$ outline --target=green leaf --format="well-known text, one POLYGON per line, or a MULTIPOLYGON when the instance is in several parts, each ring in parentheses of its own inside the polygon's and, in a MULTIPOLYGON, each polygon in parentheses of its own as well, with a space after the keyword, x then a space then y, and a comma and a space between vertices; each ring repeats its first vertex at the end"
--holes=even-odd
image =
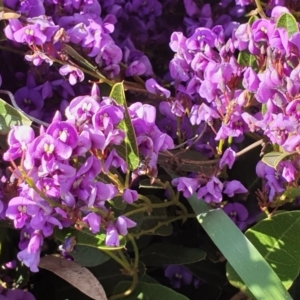
POLYGON ((188 248, 180 245, 165 243, 154 243, 149 246, 142 251, 140 255, 140 259, 148 266, 158 266, 172 264, 188 264, 203 260, 207 254, 205 252, 197 248, 188 248))
POLYGON ((30 126, 32 123, 32 121, 12 106, 5 102, 4 100, 0 99, 0 134, 7 134, 10 130, 11 126, 20 125, 25 125, 30 126))
POLYGON ((184 266, 187 268, 197 277, 202 279, 204 281, 220 287, 225 285, 228 281, 224 271, 224 264, 222 263, 215 263, 209 260, 205 259, 195 263, 186 265, 184 266))
POLYGON ((124 141, 121 145, 116 147, 116 150, 121 157, 126 161, 130 169, 130 170, 134 170, 138 167, 139 163, 139 153, 134 129, 131 120, 127 107, 123 83, 116 83, 112 88, 110 95, 116 102, 124 108, 124 113, 125 115, 124 120, 120 121, 119 128, 124 131, 126 135, 124 141))
POLYGON ((76 245, 73 251, 69 253, 75 260, 78 263, 83 266, 88 267, 94 267, 102 264, 111 258, 106 254, 98 249, 93 247, 80 245, 76 245))
POLYGON ((248 239, 243 234, 222 209, 213 209, 202 200, 198 200, 196 196, 194 195, 189 198, 189 202, 196 214, 199 222, 212 240, 240 277, 253 295, 255 299, 263 300, 278 299, 292 300, 285 288, 276 274, 258 251, 248 239))
POLYGON ((114 250, 121 249, 125 247, 125 238, 121 236, 119 236, 120 242, 120 246, 116 247, 109 247, 105 245, 105 239, 106 235, 107 234, 103 233, 94 234, 84 229, 82 230, 77 230, 73 228, 65 228, 61 230, 57 229, 55 229, 54 235, 55 233, 55 238, 62 242, 64 242, 67 237, 74 237, 76 242, 76 245, 79 245, 93 247, 100 250, 114 250))
MULTIPOLYGON (((119 282, 123 281, 132 280, 132 277, 123 273, 121 269, 119 264, 115 261, 112 259, 99 266, 95 267, 89 269, 99 281, 104 288, 105 291, 107 295, 109 295, 113 293, 114 288, 119 282)), ((138 270, 138 276, 139 278, 143 278, 145 274, 145 266, 143 263, 139 262, 137 270, 138 270)))
MULTIPOLYGON (((149 283, 139 282, 136 287, 133 293, 126 297, 122 297, 122 299, 131 300, 152 300, 156 299, 171 300, 188 300, 188 298, 181 294, 180 294, 169 288, 160 284, 153 284, 149 283)), ((118 294, 123 292, 127 290, 132 285, 132 281, 122 281, 116 286, 114 290, 114 294, 118 294)))
POLYGON ((247 51, 240 51, 238 55, 238 62, 241 66, 248 67, 248 66, 253 68, 253 69, 257 68, 257 65, 255 56, 251 54, 247 51))
POLYGON ((289 153, 287 152, 281 153, 283 152, 270 152, 264 155, 262 159, 262 162, 275 169, 276 169, 279 163, 283 160, 290 156, 297 154, 297 151, 289 153))
POLYGON ((290 13, 284 13, 280 15, 280 16, 277 20, 276 24, 276 28, 285 28, 287 31, 290 38, 294 33, 295 33, 299 31, 298 24, 294 16, 290 13))
MULTIPOLYGON (((293 211, 291 212, 284 212, 263 220, 256 224, 251 229, 247 230, 245 234, 277 274, 287 290, 299 274, 300 266, 300 211, 293 211)), ((227 267, 228 277, 231 283, 235 286, 245 290, 246 288, 240 278, 232 269, 229 265, 227 267)), ((280 299, 290 299, 282 296, 280 299)), ((256 263, 256 269, 260 266, 256 263)), ((262 284, 259 280, 256 281, 262 284)), ((275 286, 273 288, 275 291, 275 286)))
POLYGON ((149 283, 154 284, 159 284, 159 282, 155 279, 147 274, 145 274, 140 278, 139 282, 149 283))

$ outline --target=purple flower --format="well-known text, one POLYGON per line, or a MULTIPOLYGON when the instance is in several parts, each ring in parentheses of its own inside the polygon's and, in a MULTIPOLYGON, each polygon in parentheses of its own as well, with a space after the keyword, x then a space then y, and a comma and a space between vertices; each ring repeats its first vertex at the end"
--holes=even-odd
POLYGON ((290 183, 290 182, 294 181, 297 173, 297 170, 291 161, 283 161, 282 163, 281 161, 281 166, 283 166, 282 175, 285 180, 290 183))
POLYGON ((33 116, 38 118, 40 115, 40 111, 42 108, 44 104, 43 98, 42 98, 40 93, 36 91, 25 86, 16 91, 15 95, 15 99, 19 107, 24 111, 29 114, 33 115, 33 116))
POLYGON ((46 215, 43 210, 39 210, 32 218, 30 222, 30 225, 33 229, 42 231, 42 232, 45 238, 53 234, 53 229, 56 225, 59 229, 62 229, 63 228, 61 223, 54 217, 50 215, 46 215))
POLYGON ((25 55, 25 59, 32 62, 34 66, 39 66, 44 62, 48 63, 51 66, 53 63, 52 59, 40 51, 37 50, 31 54, 27 54, 25 55))
POLYGON ((224 211, 241 230, 244 230, 247 224, 244 222, 247 220, 248 216, 248 212, 246 208, 241 204, 236 202, 234 203, 227 203, 223 208, 224 211))
POLYGON ((41 45, 45 43, 47 39, 47 36, 40 30, 40 26, 39 24, 36 24, 32 25, 28 25, 16 31, 13 36, 15 41, 21 43, 26 43, 31 46, 32 45, 41 45))
POLYGON ((99 130, 103 131, 106 136, 110 131, 111 131, 116 128, 116 127, 122 119, 123 121, 124 115, 123 110, 119 107, 112 105, 105 105, 101 106, 97 113, 94 115, 92 120, 95 131, 99 130))
POLYGON ((3 154, 3 158, 4 160, 9 161, 10 159, 14 160, 22 156, 22 153, 25 152, 30 144, 34 139, 35 135, 33 130, 31 127, 22 125, 24 126, 16 126, 11 129, 9 133, 8 138, 9 149, 3 154))
POLYGON ((222 195, 223 185, 219 179, 214 176, 213 176, 207 184, 199 189, 197 193, 198 199, 203 199, 208 203, 214 202, 216 203, 220 203, 222 200, 222 195))
POLYGON ((138 195, 137 191, 129 189, 125 189, 122 196, 123 200, 129 204, 132 204, 133 202, 138 200, 138 195))
POLYGON ((288 116, 284 116, 281 112, 275 116, 277 117, 268 124, 268 128, 265 130, 265 134, 269 137, 271 141, 275 144, 283 145, 286 141, 290 133, 294 132, 295 130, 295 122, 293 122, 288 116))
POLYGON ((21 197, 16 197, 11 199, 8 204, 8 207, 6 211, 6 217, 14 221, 14 224, 15 228, 22 228, 27 220, 38 211, 39 208, 34 201, 32 201, 20 196, 21 197))
POLYGON ((221 160, 220 158, 219 167, 221 169, 226 165, 228 165, 229 169, 231 169, 235 161, 236 155, 235 151, 232 150, 230 146, 229 148, 227 148, 223 154, 221 160))
POLYGON ((181 102, 177 100, 175 100, 172 104, 171 108, 171 112, 177 117, 181 118, 185 113, 185 110, 181 102))
POLYGON ((124 216, 119 216, 115 222, 115 226, 118 231, 120 235, 124 236, 128 233, 127 228, 131 228, 136 226, 136 222, 135 222, 124 216))
POLYGON ((103 168, 105 172, 108 172, 111 166, 112 167, 118 168, 120 167, 123 173, 126 173, 127 167, 127 165, 123 158, 121 158, 118 154, 115 149, 112 149, 112 150, 105 161, 103 168))
POLYGON ((160 96, 166 96, 164 97, 169 98, 171 94, 170 91, 169 91, 161 86, 152 78, 150 79, 148 79, 145 83, 146 88, 148 92, 159 95, 160 96))
POLYGON ((31 272, 37 272, 39 271, 38 267, 40 259, 40 254, 41 250, 39 248, 39 250, 35 252, 31 252, 26 248, 18 253, 17 255, 18 259, 22 262, 28 267, 29 267, 31 272))
POLYGON ((192 196, 193 192, 194 194, 196 190, 199 186, 199 182, 198 179, 185 177, 180 177, 172 180, 172 185, 176 186, 178 191, 184 192, 183 193, 184 197, 188 198, 192 196))
POLYGON ((41 245, 42 247, 43 241, 43 237, 39 232, 35 232, 30 239, 28 246, 17 254, 18 259, 22 262, 28 267, 30 268, 30 271, 34 272, 38 272, 38 266, 40 259, 41 245))
POLYGON ((223 192, 224 193, 228 195, 229 197, 233 197, 235 194, 242 193, 247 193, 248 191, 240 182, 236 180, 231 180, 233 181, 228 181, 224 183, 225 188, 223 192))
POLYGON ((69 75, 69 83, 72 85, 74 85, 78 82, 76 81, 82 82, 84 79, 84 73, 78 68, 74 67, 70 65, 64 65, 59 69, 59 73, 64 76, 69 75))
POLYGON ((147 104, 143 104, 140 102, 136 102, 134 103, 128 107, 129 112, 132 119, 140 120, 140 119, 146 122, 146 124, 154 124, 156 119, 156 109, 154 106, 147 104))
POLYGON ((93 234, 95 234, 99 232, 100 230, 101 217, 97 214, 93 212, 90 213, 81 220, 84 222, 86 222, 93 234))
POLYGON ((82 123, 87 120, 90 120, 95 113, 99 110, 100 106, 99 104, 93 97, 89 96, 78 96, 72 100, 65 113, 67 118, 71 120, 75 119, 78 122, 82 123))
POLYGON ((42 158, 46 160, 47 161, 49 161, 53 159, 64 160, 69 159, 72 153, 72 148, 61 141, 52 137, 51 135, 47 134, 45 134, 45 135, 37 137, 31 146, 35 152, 31 154, 33 158, 42 159, 42 158))
POLYGON ((206 105, 207 104, 202 103, 199 107, 199 105, 193 105, 191 109, 190 116, 190 121, 192 125, 198 125, 203 121, 210 123, 213 121, 213 118, 217 118, 216 119, 220 118, 220 115, 213 109, 206 105))
POLYGON ((106 246, 119 246, 120 244, 118 233, 118 231, 116 227, 115 227, 113 223, 109 223, 106 230, 106 237, 105 242, 106 246))
POLYGON ((250 92, 254 92, 258 89, 260 81, 255 71, 250 67, 248 67, 245 72, 244 74, 243 83, 244 88, 250 91, 250 92))
POLYGON ((192 273, 186 268, 180 265, 170 265, 165 268, 165 275, 170 281, 170 283, 172 287, 177 289, 181 288, 182 283, 183 284, 185 285, 189 285, 192 283, 193 277, 192 273))
POLYGON ((50 125, 47 129, 46 133, 52 136, 52 137, 61 141, 72 148, 73 149, 77 146, 78 140, 78 134, 76 128, 72 125, 71 124, 64 121, 60 122, 61 121, 57 121, 50 124, 50 125))
POLYGON ((208 45, 210 47, 214 47, 215 39, 215 35, 210 29, 202 27, 203 28, 197 28, 192 36, 186 40, 186 45, 189 50, 193 50, 202 51, 204 50, 205 45, 208 45))

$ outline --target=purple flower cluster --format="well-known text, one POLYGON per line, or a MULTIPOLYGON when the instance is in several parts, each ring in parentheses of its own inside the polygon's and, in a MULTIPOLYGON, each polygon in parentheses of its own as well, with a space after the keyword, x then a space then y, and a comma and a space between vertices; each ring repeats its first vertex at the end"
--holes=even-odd
MULTIPOLYGON (((211 130, 206 130, 204 135, 193 144, 195 148, 208 157, 220 155, 224 142, 241 142, 246 134, 253 133, 265 137, 271 144, 280 146, 282 151, 289 153, 300 150, 299 124, 299 113, 297 109, 299 105, 299 52, 299 31, 289 34, 286 28, 277 26, 276 22, 283 13, 290 13, 286 7, 275 6, 271 12, 271 19, 255 19, 251 22, 239 26, 233 32, 231 37, 226 42, 224 29, 218 25, 211 28, 203 27, 197 27, 191 36, 187 37, 181 32, 174 32, 171 37, 170 47, 176 53, 170 64, 170 74, 173 79, 173 84, 177 92, 176 97, 160 104, 160 111, 164 116, 168 116, 168 122, 164 119, 158 124, 175 138, 177 134, 176 127, 179 121, 184 131, 183 140, 191 139, 195 133, 200 134, 206 123, 211 130), (210 145, 219 144, 218 151, 212 147, 208 153, 208 140, 210 145), (253 61, 247 65, 243 61, 243 54, 253 61), (240 53, 239 58, 234 55, 237 49, 240 53)), ((199 197, 207 202, 221 203, 224 194, 231 198, 237 193, 246 193, 247 191, 239 181, 223 182, 214 175, 206 178, 194 176, 190 178, 177 178, 172 182, 185 197, 189 197, 196 192, 199 197)), ((282 194, 286 188, 297 185, 297 176, 299 168, 297 161, 283 161, 277 170, 267 166, 261 171, 262 167, 257 168, 259 177, 264 179, 264 189, 268 196, 268 200, 272 201, 282 194)), ((234 162, 235 154, 229 147, 222 155, 219 166, 221 170, 226 164, 231 168, 234 162)), ((153 83, 147 90, 153 93, 158 91, 168 97, 168 92, 153 83)))
MULTIPOLYGON (((43 239, 52 235, 54 227, 62 228, 76 225, 82 228, 88 228, 94 234, 100 232, 100 226, 106 233, 106 246, 119 246, 119 235, 125 236, 128 228, 134 227, 136 223, 122 215, 116 218, 111 214, 108 202, 116 196, 122 196, 124 201, 131 204, 139 198, 137 192, 113 181, 109 183, 102 182, 99 176, 103 174, 111 176, 111 167, 118 168, 125 174, 128 168, 127 163, 120 157, 115 148, 124 141, 125 132, 118 128, 119 124, 124 118, 124 108, 119 105, 111 98, 105 97, 100 101, 99 91, 94 85, 91 96, 79 96, 73 99, 65 111, 67 119, 63 121, 60 112, 56 114, 48 128, 41 127, 39 135, 35 136, 33 129, 27 126, 15 126, 10 132, 8 138, 9 149, 2 155, 6 161, 11 161, 15 167, 13 172, 15 177, 23 182, 19 185, 19 195, 9 201, 5 216, 13 221, 15 228, 21 229, 21 239, 19 245, 21 251, 18 256, 33 272, 37 271, 43 239), (21 159, 19 168, 12 161, 21 159)), ((129 107, 129 112, 135 130, 140 153, 149 161, 149 171, 154 177, 157 171, 157 153, 173 147, 173 140, 167 135, 159 130, 155 124, 155 108, 149 105, 135 104, 129 107)), ((134 173, 139 174, 138 168, 134 173)))

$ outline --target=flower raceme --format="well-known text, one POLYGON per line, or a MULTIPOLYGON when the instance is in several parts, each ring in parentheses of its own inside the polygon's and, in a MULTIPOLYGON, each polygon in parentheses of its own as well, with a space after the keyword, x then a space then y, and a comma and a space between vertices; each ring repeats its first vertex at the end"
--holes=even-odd
MULTIPOLYGON (((106 232, 106 246, 119 246, 119 235, 124 236, 128 233, 128 229, 133 227, 137 224, 125 216, 114 217, 111 213, 109 201, 119 195, 126 203, 131 204, 138 200, 138 193, 113 180, 109 183, 102 182, 101 176, 112 176, 111 168, 119 168, 124 174, 128 169, 127 163, 118 153, 115 147, 122 143, 126 133, 118 128, 119 124, 124 118, 124 108, 118 105, 113 99, 107 97, 98 102, 99 96, 99 95, 75 97, 66 110, 66 120, 62 121, 62 117, 58 112, 47 128, 41 127, 40 132, 36 137, 33 130, 27 126, 14 126, 10 132, 8 139, 9 148, 2 157, 7 161, 11 161, 14 167, 13 175, 20 180, 18 196, 11 199, 6 210, 6 217, 14 221, 15 228, 19 228, 27 238, 28 242, 22 242, 18 256, 33 272, 38 270, 39 257, 44 238, 53 234, 53 229, 74 226, 85 228, 93 233, 106 232), (20 164, 17 168, 15 161, 20 160, 20 164)), ((136 134, 140 153, 150 161, 149 166, 154 174, 156 173, 158 152, 174 147, 172 139, 160 131, 155 124, 155 107, 136 103, 128 108, 136 134)))

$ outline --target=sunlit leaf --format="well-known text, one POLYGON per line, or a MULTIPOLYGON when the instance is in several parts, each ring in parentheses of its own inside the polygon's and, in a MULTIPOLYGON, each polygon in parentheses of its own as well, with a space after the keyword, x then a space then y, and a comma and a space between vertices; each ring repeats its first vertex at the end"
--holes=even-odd
POLYGON ((117 103, 123 107, 125 111, 125 115, 124 120, 120 121, 119 128, 124 131, 126 135, 124 141, 120 146, 116 147, 118 154, 128 163, 130 170, 134 170, 138 167, 139 163, 139 153, 134 129, 131 120, 127 107, 124 90, 123 83, 116 83, 112 88, 110 95, 110 97, 114 99, 117 103))
POLYGON ((30 126, 32 123, 32 121, 20 112, 6 102, 4 100, 0 99, 0 134, 7 134, 10 130, 11 126, 20 125, 25 125, 30 126))
POLYGON ((254 55, 251 54, 247 51, 240 51, 238 55, 238 62, 241 66, 248 67, 248 66, 253 68, 254 70, 257 66, 256 59, 254 55))
MULTIPOLYGON (((290 212, 284 212, 263 220, 256 224, 251 229, 247 230, 245 234, 260 253, 273 269, 282 282, 286 289, 288 289, 299 274, 300 266, 300 211, 292 211, 290 212)), ((242 281, 230 265, 227 265, 228 278, 233 285, 247 292, 248 290, 242 281)), ((254 272, 259 266, 259 262, 254 261, 252 267, 254 272)), ((275 290, 275 285, 272 289, 275 290)), ((282 299, 288 299, 283 297, 282 299)))
POLYGON ((284 13, 280 15, 280 16, 277 20, 276 24, 276 28, 284 28, 287 30, 289 37, 293 34, 297 32, 299 32, 298 24, 294 16, 290 13, 284 13))
POLYGON ((263 162, 269 166, 275 169, 276 169, 279 163, 283 160, 290 156, 297 154, 297 152, 287 153, 289 152, 283 152, 285 153, 279 152, 269 152, 263 156, 262 161, 263 162))
POLYGON ((213 209, 203 201, 200 200, 194 195, 189 198, 189 202, 196 214, 199 222, 220 251, 239 275, 249 290, 254 299, 264 300, 275 299, 279 299, 292 300, 279 278, 257 249, 254 246, 243 234, 226 214, 222 209, 213 209))

